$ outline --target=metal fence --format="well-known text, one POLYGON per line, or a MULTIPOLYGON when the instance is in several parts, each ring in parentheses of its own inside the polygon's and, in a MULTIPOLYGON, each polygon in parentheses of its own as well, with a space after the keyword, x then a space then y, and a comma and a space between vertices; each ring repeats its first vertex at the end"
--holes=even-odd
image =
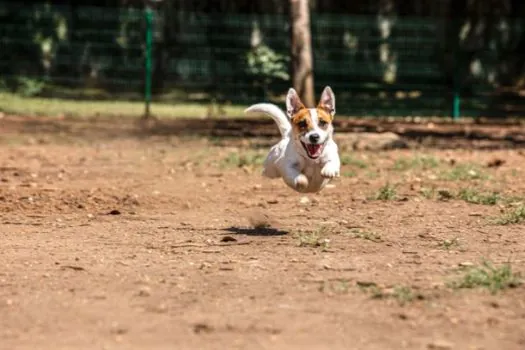
MULTIPOLYGON (((525 116, 524 94, 514 76, 509 78, 509 65, 521 63, 524 55, 517 48, 524 39, 525 23, 518 20, 508 24, 505 33, 495 33, 479 45, 469 42, 468 22, 442 18, 412 18, 369 16, 321 15, 313 13, 311 19, 316 91, 320 91, 324 85, 331 85, 337 96, 339 109, 356 116, 525 116)), ((69 6, 29 5, 0 2, 0 76, 2 88, 14 90, 27 95, 80 98, 143 99, 145 87, 146 18, 144 9, 125 8, 117 9, 69 6)), ((157 9, 153 14, 153 82, 153 98, 178 102, 191 101, 248 104, 265 100, 281 102, 290 82, 288 73, 289 25, 288 17, 273 15, 247 15, 192 13, 164 13, 157 9)))

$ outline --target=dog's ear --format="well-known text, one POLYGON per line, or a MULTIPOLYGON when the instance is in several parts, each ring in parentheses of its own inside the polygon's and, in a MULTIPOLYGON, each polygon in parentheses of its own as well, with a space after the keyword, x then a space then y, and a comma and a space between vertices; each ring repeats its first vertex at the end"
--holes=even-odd
POLYGON ((287 115, 290 119, 291 118, 299 111, 305 107, 297 93, 293 88, 290 88, 287 95, 286 100, 286 109, 287 115))
POLYGON ((323 91, 321 95, 321 97, 317 107, 323 109, 333 117, 335 114, 335 98, 334 94, 332 90, 329 86, 326 86, 323 91))

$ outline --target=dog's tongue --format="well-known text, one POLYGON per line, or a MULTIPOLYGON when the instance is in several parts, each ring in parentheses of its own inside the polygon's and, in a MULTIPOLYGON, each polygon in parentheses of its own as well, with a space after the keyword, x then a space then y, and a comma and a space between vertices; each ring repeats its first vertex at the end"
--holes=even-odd
POLYGON ((307 146, 308 152, 310 156, 317 156, 321 149, 322 145, 318 144, 308 144, 307 146))

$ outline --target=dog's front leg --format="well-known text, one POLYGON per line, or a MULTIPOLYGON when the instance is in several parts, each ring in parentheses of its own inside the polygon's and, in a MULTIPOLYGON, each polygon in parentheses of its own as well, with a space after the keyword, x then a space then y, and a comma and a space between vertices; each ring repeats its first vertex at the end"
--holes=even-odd
POLYGON ((303 174, 300 171, 297 164, 292 164, 285 167, 283 177, 284 181, 291 187, 298 191, 301 191, 307 188, 309 184, 308 178, 303 174))
POLYGON ((332 178, 339 177, 340 173, 340 160, 338 156, 334 157, 326 162, 321 170, 321 174, 323 177, 331 179, 332 178))

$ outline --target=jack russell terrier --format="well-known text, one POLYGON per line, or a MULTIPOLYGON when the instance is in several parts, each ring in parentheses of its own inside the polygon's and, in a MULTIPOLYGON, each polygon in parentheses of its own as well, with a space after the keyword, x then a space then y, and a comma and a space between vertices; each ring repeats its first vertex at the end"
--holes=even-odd
POLYGON ((261 103, 253 105, 245 110, 245 113, 259 112, 267 114, 273 118, 277 125, 282 137, 280 141, 272 147, 263 165, 264 169, 262 174, 270 179, 282 177, 285 183, 297 192, 306 193, 320 192, 331 179, 339 176, 340 170, 340 162, 337 146, 333 139, 333 128, 332 121, 335 114, 335 97, 331 88, 327 86, 323 91, 319 102, 316 108, 306 108, 293 88, 289 89, 286 99, 286 115, 278 106, 268 103, 261 103))

